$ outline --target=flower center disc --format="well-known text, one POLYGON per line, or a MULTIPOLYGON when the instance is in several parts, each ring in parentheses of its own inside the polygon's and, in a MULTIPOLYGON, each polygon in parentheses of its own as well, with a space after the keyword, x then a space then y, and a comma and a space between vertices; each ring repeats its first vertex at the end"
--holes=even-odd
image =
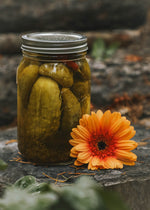
POLYGON ((100 150, 104 150, 106 147, 106 143, 103 141, 99 141, 97 145, 98 145, 98 149, 100 150))

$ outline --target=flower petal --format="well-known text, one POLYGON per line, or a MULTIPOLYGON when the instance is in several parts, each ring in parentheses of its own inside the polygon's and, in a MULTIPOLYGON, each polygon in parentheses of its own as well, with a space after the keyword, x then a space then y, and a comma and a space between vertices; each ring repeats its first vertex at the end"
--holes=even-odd
POLYGON ((91 166, 91 170, 98 170, 99 168, 95 166, 91 166))
POLYGON ((112 168, 110 169, 119 168, 123 168, 123 166, 122 162, 113 157, 107 157, 104 161, 104 168, 108 169, 112 168))
POLYGON ((129 128, 119 131, 117 133, 116 132, 114 136, 119 139, 124 139, 122 138, 126 139, 130 139, 128 138, 124 138, 127 136, 128 137, 129 135, 129 137, 133 135, 130 135, 134 133, 135 135, 135 130, 133 133, 133 129, 134 129, 131 125, 129 128))
POLYGON ((115 168, 115 164, 114 163, 111 159, 110 157, 109 157, 105 159, 104 162, 104 168, 107 169, 111 169, 109 168, 114 169, 115 168))
POLYGON ((111 113, 109 109, 108 111, 106 111, 103 115, 101 119, 101 128, 103 132, 103 134, 107 133, 110 125, 110 121, 111 113))
POLYGON ((96 113, 94 113, 93 111, 92 116, 94 122, 95 128, 95 132, 98 134, 100 130, 100 124, 99 119, 96 113))
POLYGON ((87 127, 88 121, 88 119, 90 115, 86 114, 85 113, 79 121, 79 124, 83 126, 83 127, 87 127))
POLYGON ((78 154, 79 153, 76 153, 70 152, 70 157, 76 158, 78 154))
POLYGON ((79 153, 74 146, 70 151, 70 156, 73 157, 77 157, 78 153, 79 153))
POLYGON ((110 118, 111 122, 112 126, 114 123, 120 119, 121 119, 121 115, 120 112, 113 112, 111 115, 111 120, 110 118))
POLYGON ((83 165, 83 163, 79 162, 81 161, 75 160, 74 163, 74 165, 79 166, 83 165))
POLYGON ((74 138, 76 139, 73 139, 69 140, 69 143, 73 146, 75 146, 79 144, 80 143, 85 143, 87 141, 83 139, 74 138))
POLYGON ((89 160, 88 169, 89 171, 90 169, 93 170, 97 170, 99 168, 97 166, 93 166, 92 164, 92 160, 94 158, 91 158, 90 162, 89 160))
POLYGON ((137 156, 133 153, 128 151, 117 149, 116 150, 116 156, 119 160, 127 162, 131 162, 132 160, 132 162, 137 160, 137 156))
POLYGON ((97 116, 100 124, 101 120, 101 119, 103 115, 103 112, 100 110, 99 109, 96 113, 97 116))
POLYGON ((135 132, 134 127, 130 126, 129 132, 124 135, 119 137, 120 140, 130 139, 135 135, 136 131, 135 132))
POLYGON ((81 160, 78 156, 77 159, 78 161, 84 164, 88 164, 90 161, 92 157, 93 156, 89 156, 89 157, 84 158, 86 159, 82 158, 81 160))
POLYGON ((94 156, 92 160, 92 165, 95 166, 99 166, 100 164, 100 158, 98 156, 94 156))
POLYGON ((76 154, 70 153, 70 157, 75 158, 78 156, 76 154))
MULTIPOLYGON (((71 132, 70 134, 73 139, 82 139, 81 136, 80 136, 74 132, 71 132)), ((86 140, 85 138, 84 140, 86 140)), ((72 130, 73 130, 73 129, 72 128, 72 130)))
POLYGON ((109 168, 114 169, 116 168, 117 169, 122 169, 123 168, 123 164, 122 161, 115 159, 117 158, 111 157, 109 157, 101 161, 101 165, 98 167, 101 169, 111 169, 109 168))
POLYGON ((84 127, 80 125, 78 125, 77 128, 81 135, 85 137, 84 138, 88 139, 90 135, 89 131, 84 127))
POLYGON ((130 121, 125 118, 127 117, 122 117, 121 120, 122 120, 121 125, 119 131, 120 132, 121 132, 126 129, 130 127, 130 121))
POLYGON ((87 151, 88 152, 89 151, 89 147, 87 146, 90 146, 86 143, 81 143, 77 145, 76 144, 75 148, 77 151, 82 152, 86 152, 87 151))
POLYGON ((111 133, 112 134, 114 134, 120 129, 122 121, 124 120, 120 119, 118 120, 117 120, 113 123, 110 125, 109 130, 111 133))
POLYGON ((91 154, 88 152, 81 152, 77 155, 79 156, 77 157, 80 162, 86 161, 87 163, 89 161, 91 154))
POLYGON ((117 144, 116 142, 116 147, 121 150, 129 150, 130 151, 135 149, 136 147, 137 149, 138 143, 132 140, 123 140, 119 141, 117 144))
POLYGON ((88 119, 88 126, 87 124, 88 128, 88 131, 89 129, 90 133, 95 133, 95 135, 98 131, 99 133, 100 126, 99 121, 96 114, 92 112, 92 114, 88 119))
POLYGON ((122 163, 126 165, 133 166, 135 165, 135 162, 133 161, 129 162, 121 161, 122 163))
POLYGON ((86 140, 87 140, 88 136, 89 133, 87 129, 82 126, 83 129, 80 129, 80 130, 77 128, 73 128, 72 130, 73 132, 71 134, 72 138, 76 138, 81 139, 79 138, 86 140), (85 132, 86 129, 87 132, 85 132))
POLYGON ((118 120, 112 124, 111 123, 110 130, 112 134, 116 134, 116 135, 122 132, 126 129, 128 129, 130 125, 130 121, 129 121, 124 117, 122 117, 122 118, 118 120))
POLYGON ((122 161, 118 160, 114 158, 115 166, 115 168, 119 168, 122 169, 123 167, 122 161))

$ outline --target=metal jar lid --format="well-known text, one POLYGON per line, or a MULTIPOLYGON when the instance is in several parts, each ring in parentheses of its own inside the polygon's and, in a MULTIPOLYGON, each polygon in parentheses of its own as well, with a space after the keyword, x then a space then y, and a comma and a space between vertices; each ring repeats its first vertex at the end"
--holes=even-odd
POLYGON ((49 54, 66 54, 79 53, 87 51, 88 47, 87 46, 87 40, 86 36, 79 34, 75 33, 59 32, 41 32, 37 33, 33 33, 27 34, 22 36, 22 44, 21 48, 23 51, 32 52, 30 53, 49 54))

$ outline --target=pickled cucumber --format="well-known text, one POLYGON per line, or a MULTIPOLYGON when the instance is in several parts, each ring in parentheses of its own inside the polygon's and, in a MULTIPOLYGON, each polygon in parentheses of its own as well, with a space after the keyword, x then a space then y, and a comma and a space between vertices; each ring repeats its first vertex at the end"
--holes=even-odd
POLYGON ((81 116, 81 111, 80 104, 75 96, 70 90, 66 88, 62 88, 61 95, 62 95, 63 105, 62 122, 61 127, 62 131, 66 132, 70 132, 72 129, 72 128, 76 127, 78 123, 81 116))
POLYGON ((37 65, 30 65, 25 68, 24 69, 18 76, 19 88, 21 98, 24 105, 26 107, 28 103, 30 93, 33 85, 37 79, 38 78, 39 68, 37 65))
POLYGON ((79 78, 83 80, 90 80, 91 74, 89 65, 87 61, 85 60, 80 61, 78 62, 79 68, 77 72, 75 73, 75 77, 79 78))
POLYGON ((61 110, 61 100, 59 87, 57 83, 50 78, 43 77, 39 77, 33 86, 30 96, 26 114, 26 123, 28 128, 26 131, 27 135, 31 137, 31 139, 36 140, 42 141, 42 139, 43 139, 54 134, 58 129, 60 124, 61 110))
POLYGON ((16 76, 16 84, 18 84, 18 75, 22 72, 25 67, 29 65, 29 60, 28 60, 24 58, 23 58, 19 65, 17 69, 16 76))
POLYGON ((79 101, 84 97, 90 93, 90 82, 88 81, 75 81, 72 87, 72 91, 78 99, 79 101))
POLYGON ((39 73, 42 75, 51 77, 53 79, 57 82, 63 87, 71 87, 73 83, 73 75, 72 71, 69 70, 64 64, 60 63, 48 63, 41 65, 41 66, 39 70, 39 73))
POLYGON ((17 118, 18 132, 18 139, 23 139, 24 137, 25 127, 24 123, 24 119, 25 113, 26 113, 24 107, 23 109, 22 101, 20 95, 19 88, 17 88, 17 109, 18 113, 17 118))
POLYGON ((82 99, 80 103, 81 105, 81 109, 82 115, 85 114, 90 114, 90 95, 86 96, 82 99))

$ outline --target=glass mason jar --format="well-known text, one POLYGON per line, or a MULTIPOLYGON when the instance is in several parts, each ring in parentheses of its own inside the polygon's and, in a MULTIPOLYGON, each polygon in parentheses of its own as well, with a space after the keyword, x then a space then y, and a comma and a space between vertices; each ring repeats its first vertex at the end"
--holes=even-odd
POLYGON ((87 43, 86 37, 80 34, 59 32, 59 33, 51 32, 53 33, 33 33, 22 36, 22 46, 23 58, 17 70, 17 88, 18 134, 18 146, 19 150, 25 159, 40 164, 47 164, 64 163, 70 160, 69 154, 71 147, 69 143, 71 129, 78 125, 79 121, 83 114, 90 114, 90 69, 86 59, 87 43))

